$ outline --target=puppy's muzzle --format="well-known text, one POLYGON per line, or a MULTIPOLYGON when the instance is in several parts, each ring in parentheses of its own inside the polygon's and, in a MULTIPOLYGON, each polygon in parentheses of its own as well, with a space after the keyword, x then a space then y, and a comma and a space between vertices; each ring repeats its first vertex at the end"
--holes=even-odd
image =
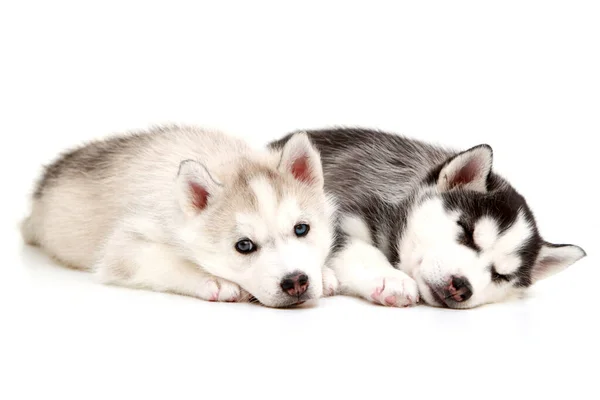
POLYGON ((471 284, 466 278, 462 277, 452 276, 447 286, 442 289, 446 300, 451 300, 457 302, 462 302, 466 301, 471 298, 473 293, 471 284))
POLYGON ((284 293, 286 293, 291 296, 299 297, 306 292, 309 286, 309 279, 307 275, 303 273, 299 272, 294 272, 283 277, 281 281, 280 285, 284 293))

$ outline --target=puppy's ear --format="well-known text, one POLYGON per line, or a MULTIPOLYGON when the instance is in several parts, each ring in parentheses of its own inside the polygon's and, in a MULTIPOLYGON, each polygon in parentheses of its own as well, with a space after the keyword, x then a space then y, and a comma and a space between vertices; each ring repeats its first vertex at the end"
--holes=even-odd
POLYGON ((446 161, 439 174, 437 180, 437 185, 440 191, 447 191, 456 188, 460 188, 482 192, 487 191, 487 179, 491 172, 493 155, 492 149, 489 145, 483 144, 462 152, 446 161))
POLYGON ((284 146, 282 150, 279 168, 280 172, 293 175, 295 179, 323 188, 324 183, 323 172, 319 153, 311 143, 306 133, 295 133, 287 142, 284 146))
POLYGON ((215 180, 206 167, 202 164, 193 160, 186 160, 181 162, 177 178, 176 185, 177 198, 180 206, 186 215, 193 216, 201 212, 210 205, 213 198, 221 192, 222 186, 219 182, 215 180))
POLYGON ((548 243, 547 242, 543 244, 532 270, 532 280, 535 282, 553 275, 565 269, 577 261, 586 256, 585 251, 580 247, 573 245, 559 245, 548 243))

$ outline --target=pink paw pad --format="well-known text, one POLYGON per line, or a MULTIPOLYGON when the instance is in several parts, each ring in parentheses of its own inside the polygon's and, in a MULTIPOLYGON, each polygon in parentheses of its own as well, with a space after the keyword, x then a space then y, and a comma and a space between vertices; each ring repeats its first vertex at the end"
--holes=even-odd
POLYGON ((382 293, 385 289, 385 279, 383 280, 383 284, 381 287, 377 287, 371 295, 371 297, 374 301, 379 302, 380 302, 380 298, 382 293))
POLYGON ((395 305, 396 303, 396 296, 392 295, 388 296, 385 299, 386 304, 391 305, 395 305))
POLYGON ((379 302, 381 293, 383 292, 383 288, 381 287, 377 288, 376 288, 374 292, 371 295, 371 297, 374 301, 379 302))
POLYGON ((213 293, 209 300, 209 301, 213 302, 218 300, 218 298, 219 292, 214 292, 216 293, 213 293))

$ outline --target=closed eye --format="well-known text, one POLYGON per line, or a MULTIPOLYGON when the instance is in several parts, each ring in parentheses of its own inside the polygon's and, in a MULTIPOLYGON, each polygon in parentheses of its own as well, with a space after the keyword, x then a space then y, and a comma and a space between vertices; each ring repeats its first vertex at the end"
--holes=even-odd
POLYGON ((491 271, 491 278, 493 282, 498 283, 509 282, 512 278, 512 276, 510 275, 499 274, 496 270, 494 266, 492 266, 491 271))

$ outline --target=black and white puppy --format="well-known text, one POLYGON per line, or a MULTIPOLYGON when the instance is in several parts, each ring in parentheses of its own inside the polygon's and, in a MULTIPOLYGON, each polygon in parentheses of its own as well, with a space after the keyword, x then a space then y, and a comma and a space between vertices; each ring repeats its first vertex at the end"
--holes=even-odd
MULTIPOLYGON (((487 145, 480 145, 460 153, 396 135, 365 129, 332 129, 308 131, 309 137, 321 154, 327 193, 334 196, 338 204, 337 225, 337 243, 328 261, 339 281, 338 293, 359 296, 383 305, 404 306, 416 303, 419 297, 430 305, 454 308, 471 308, 482 304, 501 301, 520 294, 534 283, 562 270, 586 255, 579 246, 551 244, 543 240, 538 231, 533 215, 524 198, 504 179, 492 172, 492 148, 487 145)), ((290 135, 270 144, 279 149, 290 139, 290 135)))

